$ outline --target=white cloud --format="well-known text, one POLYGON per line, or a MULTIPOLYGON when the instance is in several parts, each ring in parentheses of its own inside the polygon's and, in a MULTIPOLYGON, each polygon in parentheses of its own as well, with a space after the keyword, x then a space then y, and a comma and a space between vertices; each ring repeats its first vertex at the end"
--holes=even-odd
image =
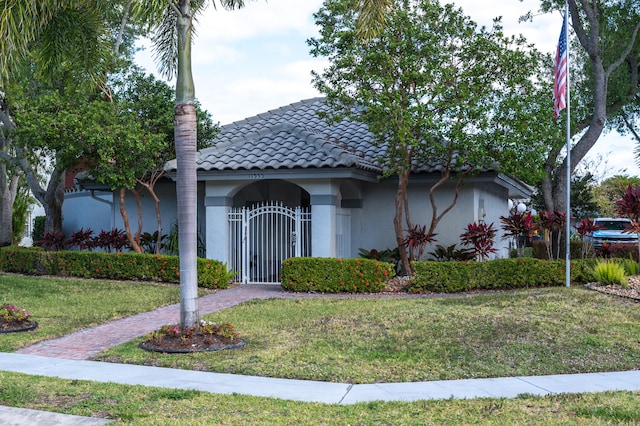
POLYGON ((226 42, 258 38, 275 35, 305 34, 309 35, 315 32, 315 25, 312 18, 312 13, 319 9, 322 4, 321 0, 269 0, 269 2, 259 0, 253 2, 249 2, 241 9, 230 11, 220 8, 216 9, 209 7, 201 18, 198 30, 198 38, 210 42, 226 42))

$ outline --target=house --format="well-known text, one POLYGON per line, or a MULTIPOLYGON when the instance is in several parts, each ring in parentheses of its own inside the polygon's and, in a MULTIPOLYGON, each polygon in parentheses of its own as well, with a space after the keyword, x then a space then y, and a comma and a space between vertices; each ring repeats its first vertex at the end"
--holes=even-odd
MULTIPOLYGON (((396 247, 393 223, 397 178, 379 178, 382 171, 378 157, 381 150, 373 144, 372 135, 364 124, 348 121, 330 125, 317 113, 326 109, 323 97, 305 100, 223 126, 212 146, 200 151, 197 158, 198 180, 198 216, 199 232, 206 244, 206 257, 225 261, 231 268, 240 271, 243 282, 278 282, 281 260, 293 256, 336 257, 356 257, 360 248, 381 250, 396 247)), ((467 224, 483 220, 499 229, 499 216, 508 214, 509 201, 530 196, 530 186, 494 170, 488 170, 467 179, 455 206, 437 226, 437 244, 450 245, 456 243, 467 224)), ((64 225, 66 235, 84 226, 96 230, 123 227, 119 211, 119 200, 113 193, 97 186, 68 192, 64 204, 64 225)), ((437 169, 421 166, 411 176, 408 190, 412 223, 429 224, 431 214, 427 191, 440 175, 437 169)), ((176 219, 175 184, 176 161, 166 163, 167 178, 157 186, 160 195, 164 230, 176 219)), ((145 205, 144 228, 150 232, 156 229, 155 211, 150 199, 142 199, 145 205)), ((449 202, 453 197, 453 182, 436 194, 440 207, 449 202)), ((501 231, 495 240, 500 257, 508 256, 508 243, 501 240, 501 231)), ((133 202, 126 201, 129 214, 136 211, 133 202)))

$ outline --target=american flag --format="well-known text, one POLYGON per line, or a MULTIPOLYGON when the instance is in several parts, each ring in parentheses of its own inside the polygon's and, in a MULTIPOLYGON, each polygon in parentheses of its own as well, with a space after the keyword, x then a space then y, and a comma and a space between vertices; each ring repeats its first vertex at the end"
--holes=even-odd
POLYGON ((568 56, 566 40, 567 20, 567 14, 565 13, 563 24, 558 44, 556 55, 554 62, 554 88, 553 92, 554 106, 554 117, 558 119, 560 111, 566 108, 567 73, 567 54, 568 56))

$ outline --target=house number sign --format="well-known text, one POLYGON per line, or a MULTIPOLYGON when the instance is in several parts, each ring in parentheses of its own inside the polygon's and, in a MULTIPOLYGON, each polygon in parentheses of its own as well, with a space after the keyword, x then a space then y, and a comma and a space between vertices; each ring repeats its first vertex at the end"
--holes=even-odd
POLYGON ((250 173, 249 175, 249 179, 256 180, 264 179, 265 177, 263 173, 250 173))

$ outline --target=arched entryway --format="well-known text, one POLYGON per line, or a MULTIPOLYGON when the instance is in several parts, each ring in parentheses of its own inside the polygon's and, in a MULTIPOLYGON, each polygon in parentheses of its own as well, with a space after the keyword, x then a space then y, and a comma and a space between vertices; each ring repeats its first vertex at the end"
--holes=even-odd
POLYGON ((242 282, 249 284, 265 283, 276 284, 280 283, 280 274, 282 261, 290 257, 311 255, 311 216, 309 202, 309 194, 297 185, 281 180, 263 180, 246 186, 233 197, 233 206, 229 214, 230 256, 230 267, 238 272, 242 282))

